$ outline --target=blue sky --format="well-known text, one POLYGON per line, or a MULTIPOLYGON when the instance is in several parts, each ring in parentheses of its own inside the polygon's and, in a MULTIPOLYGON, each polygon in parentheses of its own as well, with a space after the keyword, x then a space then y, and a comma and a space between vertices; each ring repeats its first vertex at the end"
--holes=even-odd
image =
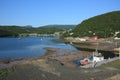
POLYGON ((82 22, 84 20, 91 17, 105 13, 113 11, 117 11, 120 10, 120 0, 0 0, 0 25, 18 25, 20 26, 31 25, 35 27, 52 24, 78 24, 82 22))

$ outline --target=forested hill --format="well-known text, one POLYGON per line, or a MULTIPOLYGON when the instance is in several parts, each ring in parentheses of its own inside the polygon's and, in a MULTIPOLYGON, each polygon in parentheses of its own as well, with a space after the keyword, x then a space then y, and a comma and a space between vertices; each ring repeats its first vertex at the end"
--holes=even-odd
POLYGON ((18 36, 20 34, 24 33, 28 34, 32 33, 43 34, 54 34, 56 32, 60 32, 65 30, 70 29, 76 26, 72 25, 50 25, 52 26, 48 26, 38 27, 37 28, 30 26, 23 26, 25 27, 21 26, 0 26, 0 37, 12 37, 10 36, 14 37, 18 36))
POLYGON ((29 28, 18 26, 0 26, 0 37, 15 37, 22 33, 32 33, 34 31, 33 28, 29 28))
POLYGON ((39 27, 40 28, 55 28, 68 29, 74 29, 76 25, 48 25, 39 27))
POLYGON ((100 37, 109 37, 114 36, 115 32, 120 31, 120 11, 115 11, 113 12, 112 12, 96 16, 83 21, 82 23, 78 24, 74 30, 73 31, 74 34, 71 36, 78 36, 82 37, 85 36, 89 36, 98 35, 100 37))

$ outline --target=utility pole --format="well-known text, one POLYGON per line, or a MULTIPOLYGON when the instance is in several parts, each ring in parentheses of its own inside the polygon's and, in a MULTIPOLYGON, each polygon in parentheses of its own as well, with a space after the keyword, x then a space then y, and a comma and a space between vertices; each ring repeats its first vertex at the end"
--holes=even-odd
POLYGON ((94 64, 95 66, 94 61, 94 55, 95 53, 93 51, 93 68, 95 67, 94 64))
POLYGON ((119 61, 120 59, 120 46, 119 48, 119 61))

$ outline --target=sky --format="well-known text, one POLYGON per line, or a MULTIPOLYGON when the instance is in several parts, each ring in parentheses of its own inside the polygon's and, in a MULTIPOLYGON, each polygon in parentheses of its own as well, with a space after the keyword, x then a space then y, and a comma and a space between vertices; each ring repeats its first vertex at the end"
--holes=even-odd
POLYGON ((102 14, 114 11, 120 11, 120 0, 0 0, 0 25, 14 25, 23 26, 30 25, 34 27, 45 26, 43 25, 64 24, 74 24, 76 25, 89 18, 92 17, 102 14))

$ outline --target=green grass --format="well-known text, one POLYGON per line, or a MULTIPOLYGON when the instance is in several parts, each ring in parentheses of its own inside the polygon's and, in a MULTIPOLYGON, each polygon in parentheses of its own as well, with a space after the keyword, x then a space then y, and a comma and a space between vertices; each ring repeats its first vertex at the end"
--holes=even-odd
POLYGON ((0 71, 0 79, 4 78, 5 77, 9 74, 15 70, 12 68, 11 69, 7 69, 3 70, 0 71))
POLYGON ((115 61, 108 63, 104 65, 101 66, 103 67, 110 67, 119 68, 120 64, 120 60, 115 60, 115 61))

